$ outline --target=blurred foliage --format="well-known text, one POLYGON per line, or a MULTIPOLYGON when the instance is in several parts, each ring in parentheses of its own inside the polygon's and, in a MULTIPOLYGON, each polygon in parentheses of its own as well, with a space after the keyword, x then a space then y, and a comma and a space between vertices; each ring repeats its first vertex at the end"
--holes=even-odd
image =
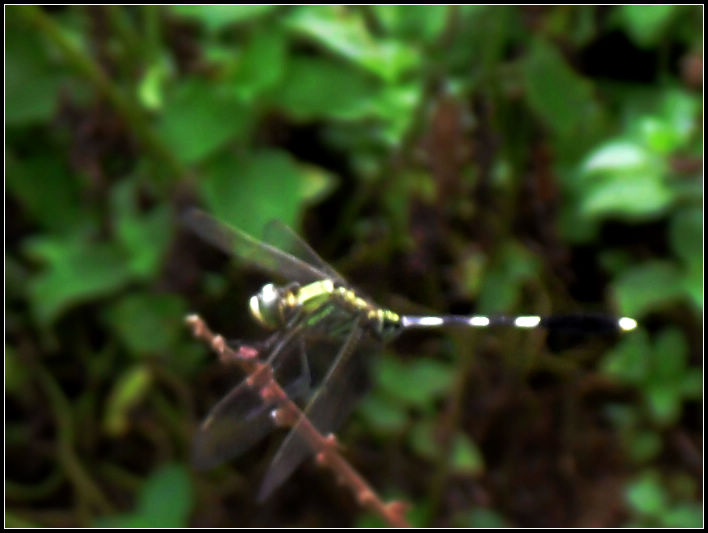
POLYGON ((271 217, 291 225, 380 303, 406 311, 540 313, 583 310, 613 312, 639 319, 641 328, 619 340, 591 339, 559 346, 539 332, 452 332, 406 336, 371 361, 372 388, 341 435, 348 457, 382 495, 411 502, 410 523, 419 526, 629 526, 696 527, 701 525, 703 244, 702 179, 702 6, 195 6, 7 7, 5 11, 6 307, 6 525, 67 527, 302 526, 378 525, 327 474, 306 465, 262 508, 253 497, 270 455, 264 446, 213 472, 196 474, 189 466, 189 441, 200 418, 233 383, 182 326, 185 312, 198 311, 224 335, 252 340, 262 336, 246 317, 245 302, 258 283, 179 227, 182 208, 195 204, 256 236, 271 217))

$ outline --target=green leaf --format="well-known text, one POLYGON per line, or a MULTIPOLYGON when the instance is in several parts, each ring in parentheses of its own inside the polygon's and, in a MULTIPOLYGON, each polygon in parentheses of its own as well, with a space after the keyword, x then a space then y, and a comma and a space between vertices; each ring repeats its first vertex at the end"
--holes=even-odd
POLYGON ((662 514, 661 519, 663 527, 670 528, 702 528, 703 524, 703 509, 701 505, 692 503, 681 503, 683 504, 674 505, 662 514))
POLYGON ((509 528, 510 526, 507 520, 498 512, 493 510, 480 507, 475 508, 456 514, 452 519, 454 527, 467 528, 477 528, 481 529, 492 528, 509 528))
POLYGON ((665 30, 674 14, 677 10, 678 6, 668 5, 625 5, 617 7, 618 19, 632 40, 640 46, 647 48, 658 44, 665 30))
POLYGON ((639 385, 648 377, 650 370, 650 364, 652 356, 652 349, 646 331, 641 329, 626 336, 613 349, 607 352, 602 363, 602 368, 604 372, 624 382, 639 385))
POLYGON ((228 81, 234 85, 235 92, 245 101, 250 101, 265 91, 273 87, 282 80, 285 74, 287 44, 284 33, 275 29, 267 31, 260 31, 252 34, 239 59, 234 74, 228 81))
POLYGON ((666 509, 666 496, 663 488, 657 477, 649 473, 645 473, 637 480, 627 485, 626 492, 626 497, 629 504, 637 511, 642 514, 649 516, 660 516, 666 509))
POLYGON ((194 505, 194 492, 187 470, 181 465, 176 464, 163 466, 152 473, 141 489, 136 511, 132 513, 99 519, 96 525, 100 527, 143 528, 183 528, 187 526, 189 515, 194 505))
POLYGON ((129 258, 129 269, 138 277, 144 279, 150 279, 158 273, 173 237, 172 213, 167 205, 160 205, 145 213, 139 213, 135 204, 134 189, 125 181, 113 191, 115 200, 117 195, 125 194, 120 190, 121 186, 130 197, 123 204, 121 200, 116 201, 117 220, 116 235, 119 241, 123 246, 129 258))
POLYGON ((34 222, 53 233, 64 233, 75 229, 89 221, 89 215, 85 206, 81 199, 80 183, 67 167, 64 161, 51 152, 34 154, 30 157, 19 158, 9 151, 6 157, 6 183, 8 192, 12 195, 34 222))
POLYGON ((679 147, 682 139, 670 124, 657 117, 648 116, 642 118, 639 122, 639 127, 644 140, 649 148, 653 151, 660 154, 669 154, 679 147))
POLYGON ((130 368, 117 378, 108 399, 103 421, 103 427, 110 436, 124 435, 130 426, 129 419, 131 410, 140 403, 148 391, 152 381, 149 369, 141 364, 130 368))
POLYGON ((160 110, 164 102, 164 85, 169 75, 169 68, 166 60, 157 60, 148 65, 137 87, 137 95, 140 102, 145 108, 154 111, 160 110))
POLYGON ((669 327, 662 330, 657 337, 655 343, 655 354, 653 368, 653 376, 657 379, 663 381, 668 381, 680 376, 686 367, 689 351, 688 343, 682 331, 674 327, 669 327))
POLYGON ((50 323, 69 307, 110 294, 125 286, 133 279, 133 274, 130 270, 128 261, 122 249, 112 243, 89 243, 74 239, 64 240, 49 238, 38 239, 27 242, 26 249, 30 254, 42 259, 47 263, 46 268, 32 279, 29 284, 29 296, 36 318, 42 323, 50 323))
POLYGON ((616 215, 634 219, 652 217, 662 213, 672 204, 675 197, 674 190, 663 181, 660 173, 655 171, 647 173, 634 173, 626 172, 619 175, 609 176, 605 179, 598 179, 588 183, 585 188, 585 193, 580 204, 580 210, 585 216, 597 218, 616 215))
POLYGON ((702 107, 702 101, 699 95, 676 88, 673 88, 666 91, 661 104, 660 115, 662 119, 671 129, 676 140, 676 144, 675 148, 683 147, 695 135, 700 133, 700 123, 702 107))
POLYGON ((541 118, 552 131, 562 138, 590 128, 597 119, 599 109, 593 98, 593 89, 591 84, 575 72, 566 62, 557 49, 541 40, 537 39, 532 43, 529 54, 525 59, 522 66, 528 104, 541 118))
POLYGON ((145 484, 140 494, 139 509, 143 515, 150 518, 152 523, 161 527, 186 527, 187 519, 193 505, 194 494, 188 472, 182 465, 175 464, 173 465, 166 465, 153 472, 145 484))
POLYGON ((342 120, 356 120, 374 115, 373 99, 377 93, 376 83, 357 71, 327 59, 295 57, 289 61, 285 82, 274 97, 274 104, 298 119, 328 118, 342 120), (322 87, 327 87, 327 95, 323 98, 322 87))
POLYGON ((505 312, 511 311, 517 303, 524 283, 528 280, 536 277, 540 268, 538 258, 516 242, 510 241, 501 244, 487 265, 483 278, 478 300, 479 311, 486 313, 505 312))
POLYGON ((703 377, 700 369, 695 367, 690 367, 682 374, 678 385, 681 393, 686 398, 698 398, 701 396, 703 385, 703 377))
POLYGON ((476 445, 468 436, 463 433, 458 433, 453 442, 451 467, 455 473, 473 476, 482 474, 484 470, 484 459, 479 449, 476 445))
POLYGON ((450 387, 454 376, 452 366, 430 359, 417 359, 405 362, 405 364, 390 356, 382 356, 377 362, 375 374, 378 386, 388 395, 406 406, 424 408, 442 396, 450 387))
POLYGON ((359 403, 358 410, 359 414, 364 418, 372 429, 378 433, 386 435, 396 434, 402 431, 408 421, 408 417, 404 408, 399 404, 377 393, 372 393, 367 395, 363 401, 359 403))
POLYGON ((655 260, 637 266, 626 270, 614 283, 614 290, 619 309, 622 315, 636 318, 640 318, 647 314, 668 303, 681 298, 684 293, 682 276, 677 268, 671 263, 655 260))
MULTIPOLYGON (((311 5, 296 7, 286 20, 287 26, 293 31, 311 38, 333 51, 339 54, 384 80, 390 82, 397 79, 404 73, 417 66, 420 60, 418 53, 414 49, 395 40, 376 38, 368 31, 361 11, 344 6, 311 5)), ((328 96, 332 96, 332 92, 328 91, 328 96)))
MULTIPOLYGON (((200 191, 210 212, 216 217, 253 235, 261 235, 262 229, 268 221, 275 218, 294 228, 298 226, 300 215, 305 206, 313 200, 311 169, 301 167, 284 152, 269 150, 254 153, 240 158, 228 154, 214 160, 205 168, 204 178, 199 184, 200 191)), ((320 179, 326 175, 320 174, 320 179)))
POLYGON ((414 452, 421 457, 431 461, 436 461, 440 454, 440 447, 435 437, 435 426, 430 420, 421 420, 413 426, 409 434, 409 444, 414 452))
POLYGON ((619 215, 632 218, 639 218, 656 215, 669 207, 673 201, 675 194, 666 182, 665 178, 666 170, 664 162, 644 146, 632 141, 619 139, 604 144, 590 153, 581 167, 581 178, 582 195, 579 208, 585 216, 599 218, 611 215, 619 215))
POLYGON ((183 329, 183 318, 187 309, 180 296, 169 294, 157 294, 137 293, 125 296, 112 304, 106 313, 106 319, 119 338, 125 343, 131 352, 137 355, 166 354, 171 351, 183 329))
POLYGON ((211 84, 196 77, 181 82, 175 87, 167 91, 163 114, 158 125, 158 134, 180 161, 190 164, 202 161, 222 148, 229 142, 246 138, 251 126, 251 113, 232 88, 223 84, 211 84))
POLYGON ((268 5, 177 5, 169 7, 172 11, 182 17, 198 20, 210 31, 215 32, 221 31, 229 26, 254 19, 262 16, 274 10, 278 6, 268 5))
POLYGON ((50 58, 47 47, 39 39, 40 33, 34 28, 30 28, 18 15, 19 6, 6 6, 7 22, 5 40, 5 120, 6 126, 19 125, 48 120, 53 114, 57 106, 62 77, 59 71, 50 58))
POLYGON ((370 7, 380 22, 386 29, 388 34, 392 34, 400 38, 416 43, 420 42, 433 43, 445 28, 451 10, 450 6, 434 5, 419 5, 412 9, 408 6, 402 5, 375 5, 370 7))
POLYGON ((643 170, 655 164, 656 160, 652 156, 643 146, 635 142, 626 140, 618 139, 604 144, 590 153, 582 165, 582 172, 587 175, 596 173, 611 172, 616 173, 624 171, 628 171, 643 170))
POLYGON ((652 417, 657 424, 667 426, 676 423, 681 411, 681 399, 680 390, 674 382, 656 382, 654 381, 647 384, 643 389, 652 417))
POLYGON ((637 462, 646 462, 656 458, 661 451, 662 447, 662 441, 660 436, 654 431, 640 431, 632 434, 629 444, 629 452, 633 460, 637 462))
POLYGON ((701 209, 697 208, 678 211, 672 218, 669 231, 670 244, 675 253, 681 260, 684 266, 686 274, 683 280, 683 285, 687 293, 698 308, 702 310, 703 306, 703 214, 701 209))

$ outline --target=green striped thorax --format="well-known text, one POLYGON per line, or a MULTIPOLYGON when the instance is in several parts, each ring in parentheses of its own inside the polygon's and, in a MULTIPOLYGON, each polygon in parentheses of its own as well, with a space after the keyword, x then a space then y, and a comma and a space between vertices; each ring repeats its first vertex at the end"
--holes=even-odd
POLYGON ((392 311, 380 308, 357 295, 354 291, 342 286, 336 286, 332 280, 325 279, 302 286, 295 284, 284 286, 277 286, 271 283, 264 285, 259 292, 250 299, 249 306, 251 314, 256 321, 268 329, 277 329, 285 326, 296 313, 303 313, 314 327, 320 322, 326 322, 335 331, 341 328, 332 327, 338 322, 345 332, 350 328, 357 316, 362 318, 365 326, 370 333, 381 340, 390 340, 401 330, 401 317, 392 311))

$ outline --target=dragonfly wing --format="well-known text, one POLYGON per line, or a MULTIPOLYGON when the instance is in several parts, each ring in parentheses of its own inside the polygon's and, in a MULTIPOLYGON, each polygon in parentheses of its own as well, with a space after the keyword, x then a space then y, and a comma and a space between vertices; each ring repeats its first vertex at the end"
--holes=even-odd
MULTIPOLYGON (((258 389, 250 386, 248 381, 244 379, 213 407, 201 425, 194 439, 192 459, 196 468, 204 470, 240 455, 264 438, 275 427, 270 413, 277 405, 273 402, 265 402, 258 389)), ((305 396, 309 390, 310 382, 309 369, 305 364, 294 377, 288 376, 289 381, 285 389, 286 394, 292 399, 305 396)), ((300 353, 300 361, 305 360, 304 345, 301 340, 292 344, 300 353)), ((288 359, 296 359, 284 352, 279 359, 278 363, 288 359)), ((293 364, 282 365, 285 369, 293 364)))
POLYGON ((227 225, 215 219, 209 215, 197 209, 190 209, 183 216, 184 224, 203 239, 226 253, 234 256, 276 277, 303 283, 308 283, 330 277, 327 273, 295 256, 266 243, 260 241, 241 231, 227 225))
MULTIPOLYGON (((324 435, 336 430, 347 417, 357 398, 359 380, 355 379, 357 365, 361 362, 355 354, 363 333, 357 322, 347 339, 341 347, 322 382, 320 387, 304 409, 302 414, 324 435)), ((300 421, 291 430, 278 450, 264 479, 259 495, 259 501, 265 500, 286 480, 301 463, 315 451, 300 434, 300 421)))
POLYGON ((326 275, 326 277, 337 283, 344 285, 346 284, 342 276, 337 272, 326 262, 301 238, 290 228, 279 220, 270 220, 266 226, 264 232, 264 240, 269 244, 279 249, 289 253, 307 263, 315 267, 326 275))

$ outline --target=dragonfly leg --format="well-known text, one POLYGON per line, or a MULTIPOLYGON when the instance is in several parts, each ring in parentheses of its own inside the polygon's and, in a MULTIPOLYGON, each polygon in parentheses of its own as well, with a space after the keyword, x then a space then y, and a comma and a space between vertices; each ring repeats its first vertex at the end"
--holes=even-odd
POLYGON ((316 309, 306 314, 299 313, 290 320, 285 326, 286 333, 279 336, 277 344, 272 349, 268 355, 266 362, 268 364, 273 365, 281 351, 300 333, 309 326, 313 316, 319 314, 326 315, 334 306, 329 303, 325 303, 316 309))
POLYGON ((298 348, 300 363, 300 371, 298 376, 286 388, 286 392, 289 398, 294 399, 304 398, 310 391, 312 379, 307 356, 304 344, 304 340, 301 338, 297 341, 299 345, 298 348))

